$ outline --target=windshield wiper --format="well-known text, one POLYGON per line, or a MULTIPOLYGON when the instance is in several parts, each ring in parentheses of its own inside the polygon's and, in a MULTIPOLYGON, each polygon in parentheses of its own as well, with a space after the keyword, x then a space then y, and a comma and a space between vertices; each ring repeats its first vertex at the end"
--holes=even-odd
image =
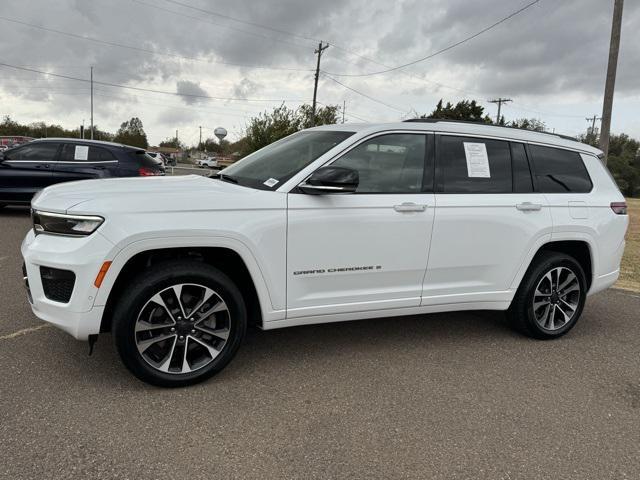
POLYGON ((214 178, 231 183, 236 184, 238 184, 238 180, 228 175, 221 173, 216 173, 218 174, 211 175, 210 179, 211 178, 214 178))

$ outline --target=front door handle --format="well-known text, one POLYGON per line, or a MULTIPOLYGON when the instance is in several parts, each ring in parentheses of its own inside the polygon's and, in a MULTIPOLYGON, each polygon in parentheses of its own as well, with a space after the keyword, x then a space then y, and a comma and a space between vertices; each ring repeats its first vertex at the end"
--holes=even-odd
POLYGON ((517 203, 516 208, 521 211, 540 211, 543 205, 539 204, 535 204, 530 202, 524 202, 519 204, 518 205, 517 203))
POLYGON ((421 204, 417 204, 409 202, 404 203, 400 204, 393 207, 395 211, 400 212, 420 212, 425 211, 427 205, 421 204))

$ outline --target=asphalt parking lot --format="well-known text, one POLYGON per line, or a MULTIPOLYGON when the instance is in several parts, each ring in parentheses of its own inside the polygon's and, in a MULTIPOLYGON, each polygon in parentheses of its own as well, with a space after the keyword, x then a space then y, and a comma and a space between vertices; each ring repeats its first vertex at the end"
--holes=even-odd
POLYGON ((87 357, 87 345, 43 324, 30 312, 22 285, 19 245, 30 223, 27 209, 0 210, 0 289, 3 308, 0 317, 0 478, 100 478, 163 479, 192 478, 370 478, 489 479, 640 479, 640 295, 614 289, 591 298, 577 327, 562 339, 550 342, 533 341, 510 331, 500 313, 482 312, 406 317, 293 328, 267 332, 251 330, 237 357, 223 373, 203 384, 186 389, 166 390, 150 387, 133 378, 120 363, 108 335, 101 336, 93 356, 87 357))

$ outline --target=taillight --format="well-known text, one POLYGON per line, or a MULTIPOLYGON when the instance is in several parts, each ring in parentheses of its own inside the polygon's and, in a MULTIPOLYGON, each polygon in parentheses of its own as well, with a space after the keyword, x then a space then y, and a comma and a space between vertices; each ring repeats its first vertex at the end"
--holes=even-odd
POLYGON ((159 175, 159 173, 151 169, 144 167, 140 167, 138 170, 139 177, 140 176, 152 176, 159 175))
POLYGON ((614 213, 620 215, 626 215, 627 213, 627 206, 626 202, 611 202, 610 206, 614 213))

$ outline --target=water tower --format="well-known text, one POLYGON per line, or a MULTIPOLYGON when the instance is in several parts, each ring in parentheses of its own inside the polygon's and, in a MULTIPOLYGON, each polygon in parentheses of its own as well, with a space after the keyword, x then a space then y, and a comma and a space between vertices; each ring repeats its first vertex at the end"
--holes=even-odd
POLYGON ((214 131, 214 134, 219 140, 220 143, 227 135, 227 131, 225 128, 221 127, 217 127, 214 131))

